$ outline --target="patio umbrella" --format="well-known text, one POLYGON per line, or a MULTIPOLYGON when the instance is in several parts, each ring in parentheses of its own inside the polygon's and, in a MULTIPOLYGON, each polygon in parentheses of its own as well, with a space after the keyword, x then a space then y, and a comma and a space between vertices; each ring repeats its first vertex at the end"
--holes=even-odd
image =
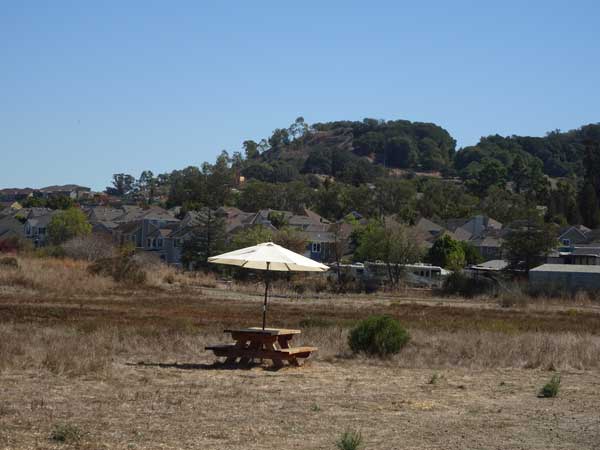
POLYGON ((208 262, 213 263, 237 266, 249 269, 266 270, 265 285, 265 293, 263 307, 263 315, 262 328, 265 329, 267 304, 268 298, 269 280, 268 271, 286 272, 293 271, 316 272, 323 272, 329 269, 326 265, 319 263, 271 242, 267 242, 208 258, 208 262))

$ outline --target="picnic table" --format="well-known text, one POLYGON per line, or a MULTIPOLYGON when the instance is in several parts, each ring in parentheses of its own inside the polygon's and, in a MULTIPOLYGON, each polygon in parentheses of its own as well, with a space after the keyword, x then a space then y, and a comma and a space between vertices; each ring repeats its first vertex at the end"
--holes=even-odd
POLYGON ((225 357, 225 363, 231 365, 236 364, 245 365, 256 359, 270 359, 275 367, 282 367, 285 360, 291 365, 300 366, 303 360, 309 357, 318 348, 309 346, 297 347, 290 347, 290 342, 294 336, 300 334, 302 330, 292 329, 286 329, 252 327, 241 329, 227 329, 223 332, 231 334, 235 343, 221 344, 207 346, 205 350, 212 350, 217 357, 225 357))

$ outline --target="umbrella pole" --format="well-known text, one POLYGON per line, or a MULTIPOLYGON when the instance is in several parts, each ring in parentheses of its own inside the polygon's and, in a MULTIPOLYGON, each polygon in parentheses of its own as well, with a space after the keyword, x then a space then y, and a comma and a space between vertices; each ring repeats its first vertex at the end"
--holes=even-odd
POLYGON ((267 300, 268 298, 269 280, 270 282, 269 271, 270 262, 267 262, 267 269, 265 279, 265 292, 263 308, 263 312, 262 329, 265 330, 266 322, 267 300))

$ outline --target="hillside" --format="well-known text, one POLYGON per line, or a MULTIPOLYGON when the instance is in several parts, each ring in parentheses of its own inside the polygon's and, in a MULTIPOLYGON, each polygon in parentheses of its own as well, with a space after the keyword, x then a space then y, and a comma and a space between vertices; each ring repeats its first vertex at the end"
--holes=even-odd
POLYGON ((584 175, 584 152, 586 140, 598 140, 600 136, 600 124, 590 124, 577 129, 566 132, 554 131, 549 133, 544 137, 517 136, 503 137, 498 135, 482 138, 477 145, 467 147, 456 153, 454 161, 455 168, 464 176, 472 172, 475 166, 488 158, 494 159, 507 168, 511 168, 517 156, 521 157, 533 163, 541 163, 541 168, 545 174, 551 177, 566 177, 573 176, 580 177, 584 175))
POLYGON ((567 132, 553 131, 543 137, 495 135, 484 137, 477 144, 456 150, 456 142, 449 132, 437 124, 396 120, 389 121, 370 119, 361 121, 335 121, 315 124, 309 127, 302 121, 297 121, 288 128, 277 128, 271 137, 257 144, 253 141, 245 141, 252 144, 244 170, 246 178, 274 182, 287 182, 304 173, 314 173, 339 177, 351 183, 355 171, 367 171, 367 179, 381 175, 387 169, 402 169, 421 172, 434 171, 457 175, 466 180, 480 177, 482 171, 491 171, 490 164, 507 181, 513 181, 514 164, 522 164, 532 167, 538 166, 540 172, 550 177, 582 177, 584 173, 584 143, 587 139, 598 140, 600 135, 600 124, 591 124, 567 132), (376 167, 369 169, 367 163, 376 167))
POLYGON ((361 121, 340 121, 314 124, 310 128, 302 121, 297 121, 286 129, 276 129, 268 140, 263 140, 260 145, 249 140, 251 152, 246 145, 248 159, 244 172, 245 177, 273 182, 280 181, 290 181, 300 174, 309 173, 334 176, 355 184, 369 180, 382 174, 385 168, 395 168, 425 171, 443 171, 451 169, 456 143, 446 130, 435 124, 402 120, 390 121, 365 119, 361 121), (356 174, 367 172, 357 180, 356 174))

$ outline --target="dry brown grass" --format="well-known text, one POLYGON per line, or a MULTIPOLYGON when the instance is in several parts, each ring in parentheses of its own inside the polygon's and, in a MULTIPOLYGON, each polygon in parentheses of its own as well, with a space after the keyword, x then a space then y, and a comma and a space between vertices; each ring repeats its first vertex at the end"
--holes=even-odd
POLYGON ((201 272, 185 272, 163 264, 154 264, 147 261, 142 261, 144 270, 147 275, 147 283, 133 286, 129 285, 125 287, 114 281, 111 277, 91 274, 88 270, 90 262, 86 260, 47 258, 41 258, 33 256, 22 255, 18 259, 19 267, 0 266, 0 291, 24 291, 34 292, 41 295, 82 296, 109 294, 119 290, 154 288, 162 289, 216 287, 218 283, 214 274, 201 272))
POLYGON ((19 269, 9 268, 0 268, 0 289, 14 287, 37 291, 42 294, 81 295, 100 294, 108 292, 116 287, 115 283, 108 278, 92 275, 87 272, 88 262, 69 259, 39 258, 31 257, 19 257, 19 269))
POLYGON ((203 346, 211 339, 216 339, 216 334, 195 335, 187 324, 183 323, 176 329, 163 329, 155 327, 127 327, 103 326, 89 323, 78 326, 37 326, 7 323, 0 325, 0 370, 44 370, 57 375, 62 375, 70 377, 91 376, 98 378, 107 378, 111 375, 116 361, 136 362, 141 360, 162 361, 180 357, 185 360, 203 352, 203 346))
POLYGON ((208 272, 186 272, 174 267, 161 264, 150 268, 146 267, 147 277, 147 281, 150 286, 161 288, 168 287, 177 287, 181 288, 192 287, 208 287, 213 288, 218 285, 218 280, 214 273, 208 272))
MULTIPOLYGON (((0 369, 37 369, 71 377, 79 376, 110 377, 115 364, 126 362, 133 363, 141 361, 160 363, 181 362, 194 363, 203 352, 205 345, 226 340, 221 326, 198 327, 190 321, 180 320, 165 326, 130 326, 102 325, 95 322, 82 323, 76 326, 36 326, 10 323, 0 324, 0 369)), ((301 345, 316 345, 320 351, 313 357, 317 361, 338 362, 347 361, 366 362, 375 366, 382 365, 403 368, 435 369, 460 367, 474 369, 497 368, 564 369, 591 370, 600 368, 600 337, 589 334, 581 335, 573 333, 530 333, 511 334, 487 332, 441 332, 418 330, 411 330, 412 339, 400 353, 389 359, 368 358, 352 355, 347 344, 348 328, 336 326, 306 327, 295 343, 301 345)))
POLYGON ((295 295, 285 298, 276 290, 267 318, 272 326, 299 327, 303 331, 292 343, 315 345, 320 349, 304 368, 269 371, 266 364, 247 370, 228 370, 214 364, 215 356, 203 350, 206 344, 229 341, 222 329, 256 324, 260 320, 261 285, 248 285, 244 294, 232 283, 225 286, 210 276, 190 276, 168 268, 159 268, 144 289, 128 290, 106 278, 86 292, 65 285, 91 282, 85 264, 68 261, 23 260, 20 272, 0 271, 0 284, 18 281, 23 287, 0 291, 0 449, 104 448, 117 449, 193 448, 198 449, 333 449, 335 440, 346 428, 362 430, 367 448, 448 449, 478 448, 595 449, 600 438, 596 411, 600 408, 600 312, 595 305, 554 305, 502 308, 492 300, 439 299, 420 293, 373 295, 295 295), (370 314, 390 314, 408 327, 413 340, 397 355, 389 359, 375 359, 349 353, 347 334, 356 321, 370 314), (557 399, 536 399, 540 387, 549 377, 547 369, 560 370, 564 384, 557 399), (79 442, 68 444, 51 441, 52 432, 63 423, 82 431, 79 442), (437 383, 429 384, 433 373, 442 373, 437 383), (33 267, 36 275, 26 274, 26 266, 33 267))
MULTIPOLYGON (((63 259, 19 258, 20 268, 0 268, 0 319, 6 321, 0 329, 0 367, 36 368, 70 376, 92 374, 110 376, 113 361, 118 357, 166 360, 175 356, 182 360, 193 360, 207 343, 224 340, 220 332, 224 325, 247 324, 249 319, 258 317, 257 303, 262 300, 261 282, 220 284, 213 274, 187 273, 162 265, 153 266, 149 273, 147 287, 134 291, 123 291, 123 287, 108 278, 88 274, 86 262, 63 259), (211 295, 219 293, 217 298, 207 297, 204 288, 210 288, 211 295)), ((319 346, 318 360, 339 361, 350 357, 347 342, 348 329, 359 319, 369 314, 389 314, 401 321, 414 337, 400 355, 382 363, 409 368, 552 368, 597 369, 600 365, 600 317, 593 298, 588 296, 566 299, 556 309, 557 299, 537 298, 519 306, 499 307, 490 299, 437 303, 435 299, 420 292, 408 292, 410 303, 388 293, 381 301, 377 296, 368 296, 298 293, 282 281, 275 284, 269 318, 282 325, 302 328, 304 332, 298 342, 319 346)))

